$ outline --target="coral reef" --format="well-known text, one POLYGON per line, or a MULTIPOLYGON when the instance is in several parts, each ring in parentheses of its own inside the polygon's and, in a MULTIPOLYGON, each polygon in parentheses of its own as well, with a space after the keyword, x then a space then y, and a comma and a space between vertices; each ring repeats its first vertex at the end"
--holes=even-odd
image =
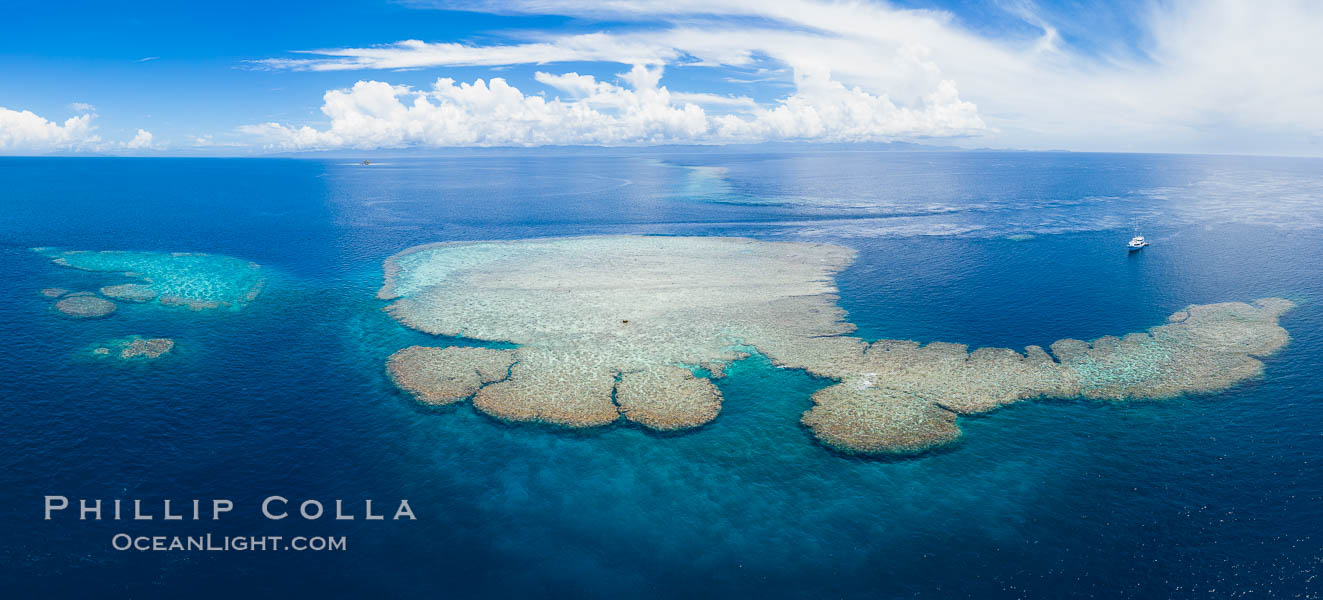
POLYGON ((954 441, 960 434, 951 422, 956 414, 981 413, 1015 401, 1045 397, 1082 397, 1109 400, 1168 398, 1188 393, 1217 391, 1261 374, 1264 366, 1254 357, 1272 354, 1288 342, 1287 332, 1277 324, 1278 317, 1295 305, 1284 299, 1263 299, 1252 304, 1228 303, 1191 306, 1171 316, 1167 324, 1121 338, 1105 337, 1089 342, 1061 339, 1050 346, 1056 361, 1039 347, 1030 345, 1022 355, 1010 349, 984 348, 969 354, 964 346, 936 342, 923 346, 913 342, 885 340, 873 343, 842 383, 821 390, 812 397, 816 405, 801 418, 824 443, 851 453, 910 452, 954 441), (895 443, 898 428, 905 429, 899 443, 895 443), (933 411, 950 411, 946 417, 933 411))
POLYGON ((509 421, 535 421, 571 427, 589 427, 607 424, 620 416, 611 398, 616 374, 593 357, 574 353, 560 353, 531 348, 521 348, 515 351, 516 362, 511 366, 509 378, 481 388, 473 398, 474 406, 492 416, 509 421))
POLYGON ((388 373, 397 386, 411 393, 421 402, 436 405, 445 405, 471 397, 484 385, 505 379, 514 360, 512 351, 481 348, 449 347, 442 348, 415 346, 395 352, 388 361, 388 373))
POLYGON ((182 306, 194 310, 240 307, 256 298, 264 286, 264 278, 257 264, 227 256, 192 253, 168 253, 156 252, 63 250, 54 248, 38 248, 34 250, 61 266, 93 272, 117 273, 138 281, 107 286, 101 289, 101 294, 114 299, 132 302, 154 302, 167 306, 182 306))
MULTIPOLYGON (((53 309, 74 318, 89 318, 106 316, 116 311, 117 305, 107 298, 122 302, 149 303, 161 306, 184 306, 194 310, 215 309, 225 307, 238 308, 255 299, 262 289, 265 281, 258 265, 230 257, 206 254, 110 251, 74 251, 45 247, 32 249, 60 266, 96 273, 113 273, 136 281, 107 285, 99 289, 101 296, 89 291, 71 292, 61 288, 47 288, 40 291, 43 296, 56 300, 53 309)), ((173 350, 174 342, 166 338, 146 338, 132 336, 102 343, 90 350, 94 356, 116 356, 121 359, 155 359, 173 350)))
POLYGON ((838 449, 855 453, 915 453, 953 441, 961 435, 955 423, 956 414, 931 402, 918 399, 900 392, 877 393, 868 380, 856 380, 826 388, 814 394, 815 407, 802 415, 801 422, 810 428, 822 443, 838 449))
MULTIPOLYGON (((622 417, 658 430, 691 427, 710 421, 720 409, 720 395, 707 378, 696 378, 681 365, 703 365, 718 375, 723 364, 748 355, 735 347, 744 340, 830 336, 850 331, 834 301, 832 275, 854 258, 852 249, 820 244, 768 243, 747 239, 622 236, 535 240, 523 242, 439 244, 414 248, 387 259, 387 280, 378 297, 396 300, 387 309, 401 323, 428 333, 519 344, 508 378, 481 385, 472 396, 476 408, 509 421, 537 421, 575 427, 608 424, 622 417)), ((396 382, 422 380, 405 368, 422 362, 391 359, 396 382)), ((431 367, 450 376, 469 369, 458 359, 455 366, 431 367)), ((474 381, 465 376, 463 390, 474 381)))
POLYGON ((379 298, 393 301, 386 310, 402 324, 429 334, 518 343, 516 350, 411 347, 392 355, 387 369, 397 385, 426 403, 445 404, 471 397, 476 408, 500 419, 587 428, 624 419, 659 431, 690 428, 712 421, 721 409, 721 394, 708 378, 695 376, 689 366, 700 366, 719 378, 726 364, 757 350, 777 365, 839 381, 817 392, 802 421, 823 444, 851 453, 915 453, 959 439, 957 416, 988 411, 1009 403, 1043 397, 1112 399, 1159 398, 1222 389, 1262 373, 1261 357, 1279 350, 1289 339, 1276 320, 1294 304, 1282 299, 1190 306, 1147 332, 1092 341, 1058 340, 1049 351, 1030 345, 1024 353, 998 348, 969 349, 960 344, 882 340, 872 343, 847 335, 854 329, 836 303, 833 275, 853 260, 853 250, 833 245, 757 241, 738 238, 613 236, 497 242, 447 243, 415 247, 388 258, 379 298))
POLYGON ((92 354, 99 357, 116 357, 122 360, 143 359, 156 359, 172 351, 175 344, 173 340, 166 338, 146 338, 136 335, 108 341, 98 345, 92 349, 92 354))
POLYGON ((695 427, 715 419, 721 408, 721 393, 708 379, 696 377, 687 369, 671 366, 659 366, 647 370, 623 373, 616 387, 616 402, 622 415, 627 419, 653 429, 667 431, 695 427))
POLYGON ((54 309, 68 316, 76 318, 93 318, 106 316, 114 312, 117 308, 114 303, 91 294, 68 294, 54 304, 54 309))
POLYGON ((150 302, 157 299, 158 295, 149 285, 129 283, 103 287, 99 290, 102 295, 112 299, 131 302, 150 302))

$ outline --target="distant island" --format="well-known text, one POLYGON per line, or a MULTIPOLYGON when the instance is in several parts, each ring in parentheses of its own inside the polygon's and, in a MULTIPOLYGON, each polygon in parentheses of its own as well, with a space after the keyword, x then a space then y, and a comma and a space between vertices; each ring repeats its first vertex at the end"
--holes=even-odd
POLYGON ((885 340, 870 343, 847 334, 855 330, 836 303, 834 275, 853 261, 855 251, 836 245, 758 241, 744 238, 612 236, 496 242, 439 243, 411 248, 387 259, 380 299, 393 301, 386 310, 402 324, 432 334, 517 344, 516 348, 414 346, 395 352, 387 369, 395 384, 426 404, 447 404, 470 399, 478 409, 501 420, 542 422, 570 427, 594 427, 624 419, 658 431, 698 427, 718 417, 722 395, 711 379, 723 377, 725 365, 758 352, 782 367, 799 369, 838 382, 817 392, 802 421, 822 443, 847 453, 909 455, 958 440, 957 416, 985 412, 1016 401, 1048 397, 1115 400, 1168 397, 1220 390, 1263 373, 1260 357, 1279 351, 1290 339, 1277 318, 1295 305, 1283 299, 1190 306, 1147 332, 1093 340, 1060 339, 1047 350, 1032 345, 1023 352, 987 347, 970 353, 965 345, 885 340))

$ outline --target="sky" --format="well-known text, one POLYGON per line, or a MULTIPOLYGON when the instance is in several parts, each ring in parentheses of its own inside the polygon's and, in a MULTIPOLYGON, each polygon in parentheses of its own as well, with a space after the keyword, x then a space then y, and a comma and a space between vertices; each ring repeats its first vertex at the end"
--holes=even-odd
POLYGON ((6 2, 0 29, 0 154, 236 155, 482 146, 629 146, 779 142, 870 143, 899 141, 970 148, 1323 156, 1323 4, 1313 0, 1066 0, 907 0, 899 1, 749 0, 429 0, 218 3, 6 2))

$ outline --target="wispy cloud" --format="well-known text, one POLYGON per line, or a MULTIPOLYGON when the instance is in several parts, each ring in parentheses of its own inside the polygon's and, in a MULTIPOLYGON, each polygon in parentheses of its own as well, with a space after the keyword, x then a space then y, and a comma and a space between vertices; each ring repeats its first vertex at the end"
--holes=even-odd
POLYGON ((577 61, 588 62, 616 62, 630 64, 656 64, 676 59, 678 55, 674 49, 642 40, 599 33, 562 37, 554 41, 504 45, 476 46, 454 43, 428 43, 417 40, 407 40, 374 47, 296 51, 297 54, 314 55, 318 58, 272 58, 249 61, 254 68, 324 71, 375 69, 413 69, 426 67, 495 66, 522 64, 542 64, 577 61))
POLYGON ((157 60, 161 57, 155 56, 147 56, 149 57, 140 58, 135 62, 141 63, 157 60))

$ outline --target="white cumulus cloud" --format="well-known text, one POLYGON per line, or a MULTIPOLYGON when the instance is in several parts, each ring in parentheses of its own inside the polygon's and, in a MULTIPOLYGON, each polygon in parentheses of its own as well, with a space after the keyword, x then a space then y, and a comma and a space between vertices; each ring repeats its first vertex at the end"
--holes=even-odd
POLYGON ((40 153, 67 150, 82 150, 97 146, 101 141, 100 137, 93 133, 94 127, 92 123, 95 114, 88 112, 67 119, 62 123, 54 122, 27 110, 17 111, 0 107, 0 152, 9 153, 21 153, 25 152, 40 153))
POLYGON ((278 123, 244 126, 240 131, 260 137, 272 149, 293 150, 430 146, 632 145, 637 144, 754 142, 772 139, 832 141, 885 141, 899 137, 967 135, 985 128, 974 105, 961 100, 952 82, 944 81, 917 107, 899 107, 886 97, 836 83, 824 72, 801 75, 799 91, 771 107, 758 107, 750 100, 700 94, 674 94, 660 84, 663 67, 638 64, 619 76, 627 85, 598 80, 589 74, 537 72, 534 79, 566 96, 551 99, 523 92, 502 78, 459 83, 449 78, 438 79, 430 90, 422 91, 377 81, 360 81, 350 89, 327 91, 322 111, 331 121, 325 128, 295 127, 278 123), (709 115, 699 104, 704 103, 744 106, 744 112, 709 115))
POLYGON ((80 114, 69 118, 62 123, 46 119, 28 110, 12 110, 0 106, 0 154, 43 154, 68 152, 119 153, 126 150, 133 151, 157 149, 151 133, 143 129, 137 129, 136 134, 130 140, 122 142, 104 140, 96 131, 96 114, 89 105, 75 102, 75 106, 87 109, 80 114))
POLYGON ((134 137, 125 144, 125 148, 132 149, 149 149, 153 148, 153 134, 146 130, 142 129, 138 129, 134 137))
POLYGON ((918 107, 899 107, 886 96, 871 95, 858 87, 849 88, 833 80, 825 72, 796 74, 797 92, 772 108, 759 108, 751 118, 729 115, 717 119, 718 138, 734 140, 762 140, 775 139, 865 142, 902 138, 945 137, 971 134, 985 128, 975 105, 961 100, 953 82, 946 80, 940 82, 918 107))

